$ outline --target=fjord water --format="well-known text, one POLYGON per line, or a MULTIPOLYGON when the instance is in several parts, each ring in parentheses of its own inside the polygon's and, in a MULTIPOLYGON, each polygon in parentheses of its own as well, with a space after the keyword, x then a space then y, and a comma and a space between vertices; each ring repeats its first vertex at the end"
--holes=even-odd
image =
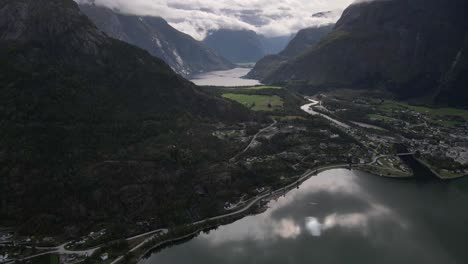
POLYGON ((262 84, 257 80, 247 79, 242 78, 252 69, 248 68, 235 68, 235 69, 224 71, 216 71, 199 74, 192 77, 191 81, 200 86, 223 86, 227 87, 248 86, 253 86, 262 84))
POLYGON ((197 263, 208 264, 229 263, 233 264, 256 263, 299 263, 442 263, 466 263, 468 256, 466 248, 468 241, 468 209, 468 179, 449 182, 416 179, 402 180, 382 178, 357 171, 341 170, 331 170, 313 177, 287 195, 269 203, 269 209, 261 214, 247 217, 206 234, 202 234, 188 242, 152 254, 148 259, 142 260, 140 264, 168 264, 197 263))

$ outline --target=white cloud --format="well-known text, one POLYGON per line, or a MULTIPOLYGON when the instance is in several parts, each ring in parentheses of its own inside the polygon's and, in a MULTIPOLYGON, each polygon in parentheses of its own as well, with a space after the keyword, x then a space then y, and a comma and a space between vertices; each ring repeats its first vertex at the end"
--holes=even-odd
POLYGON ((284 0, 280 1, 262 0, 146 0, 74 0, 81 3, 93 1, 97 4, 117 9, 125 13, 140 15, 160 16, 164 18, 173 26, 179 30, 189 34, 198 39, 204 38, 208 31, 222 28, 235 29, 249 29, 268 36, 276 36, 292 34, 303 28, 336 22, 345 7, 351 4, 354 0, 284 0), (312 17, 313 14, 326 11, 334 11, 324 17, 312 17))

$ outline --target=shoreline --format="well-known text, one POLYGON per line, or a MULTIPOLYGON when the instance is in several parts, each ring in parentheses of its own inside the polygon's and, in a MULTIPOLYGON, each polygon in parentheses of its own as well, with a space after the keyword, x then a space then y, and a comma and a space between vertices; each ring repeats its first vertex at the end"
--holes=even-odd
MULTIPOLYGON (((392 179, 405 179, 414 178, 414 175, 405 177, 400 176, 380 175, 374 172, 367 171, 364 167, 371 164, 337 164, 335 165, 329 165, 307 170, 307 171, 300 175, 299 178, 288 184, 273 191, 267 192, 251 198, 249 203, 235 211, 201 220, 196 222, 186 224, 181 227, 187 227, 199 225, 208 224, 208 226, 203 226, 187 234, 161 241, 143 252, 143 254, 139 254, 138 261, 146 255, 155 250, 164 249, 166 245, 180 241, 197 235, 204 230, 215 228, 219 223, 210 225, 210 222, 224 220, 234 217, 236 220, 221 225, 226 225, 243 218, 251 214, 251 209, 259 203, 262 202, 269 202, 279 196, 285 195, 305 182, 320 173, 332 170, 344 169, 360 171, 378 177, 382 177, 392 179)), ((154 233, 164 229, 158 229, 134 236, 130 238, 122 238, 128 241, 135 237, 148 236, 144 241, 133 248, 129 249, 125 254, 114 259, 111 264, 119 263, 129 253, 135 253, 135 251, 151 243, 156 238, 154 233)), ((55 248, 55 251, 43 252, 49 254, 60 253, 58 249, 70 242, 67 242, 55 248)), ((81 252, 88 251, 90 250, 83 250, 79 251, 67 250, 66 254, 78 254, 81 252)), ((24 258, 27 259, 37 257, 36 255, 24 258)), ((95 251, 101 248, 102 247, 94 247, 93 250, 95 251)))
MULTIPOLYGON (((136 246, 125 251, 125 253, 112 260, 111 264, 115 264, 120 262, 130 253, 136 253, 135 258, 137 262, 152 251, 165 249, 168 245, 197 236, 201 232, 205 230, 210 230, 220 225, 227 225, 252 214, 252 209, 256 208, 260 204, 268 203, 279 196, 285 195, 294 189, 299 187, 310 178, 326 171, 343 169, 360 171, 374 176, 392 179, 410 179, 415 178, 414 171, 407 172, 388 169, 378 166, 374 166, 375 160, 371 162, 363 164, 346 164, 326 165, 319 167, 305 170, 304 173, 290 177, 291 183, 282 183, 286 186, 278 187, 277 189, 261 193, 239 204, 239 206, 232 211, 227 211, 220 215, 211 217, 191 223, 187 223, 176 227, 171 230, 166 229, 169 233, 168 238, 158 242, 158 236, 154 230, 128 238, 122 238, 128 241, 132 240, 137 237, 146 237, 143 241, 136 246), (178 236, 177 234, 179 230, 183 235, 178 236), (189 232, 184 235, 183 231, 189 232), (170 235, 176 236, 171 238, 170 235), (150 246, 148 250, 146 246, 150 246)), ((305 98, 311 103, 301 106, 301 109, 309 115, 315 115, 310 112, 310 107, 319 104, 319 101, 305 98)), ((316 114, 331 121, 342 129, 346 127, 338 125, 343 122, 328 118, 323 114, 318 113, 316 114)), ((439 174, 432 172, 442 180, 450 180, 465 177, 466 175, 455 178, 442 178, 439 174)), ((249 149, 250 143, 246 148, 231 159, 234 160, 245 151, 249 149)), ((78 253, 81 251, 73 251, 69 250, 66 254, 71 254, 78 253)), ((94 248, 94 250, 100 249, 110 242, 94 248)), ((273 119, 274 122, 267 127, 268 128, 276 124, 276 120, 273 119)), ((380 158, 374 156, 374 160, 380 158)), ((257 134, 262 132, 261 129, 257 134)), ((61 253, 59 252, 50 252, 53 253, 61 253)), ((57 250, 60 246, 54 249, 57 250)), ((254 212, 256 214, 261 212, 254 212)), ((425 164, 417 159, 421 163, 425 164)), ((71 242, 67 242, 65 245, 71 242)))
POLYGON ((444 177, 439 174, 441 173, 436 172, 431 166, 424 161, 418 158, 414 157, 416 161, 417 161, 421 164, 428 169, 436 176, 441 180, 444 181, 455 180, 463 178, 468 176, 468 175, 462 175, 451 177, 444 177))
MULTIPOLYGON (((214 221, 225 220, 231 217, 235 217, 236 221, 243 218, 251 213, 251 210, 254 206, 263 201, 268 202, 274 199, 280 195, 285 195, 305 182, 320 173, 332 170, 344 169, 362 171, 360 172, 368 173, 377 177, 383 177, 391 179, 406 179, 413 178, 413 175, 405 177, 399 176, 394 176, 379 174, 365 170, 365 167, 371 164, 338 164, 334 165, 328 165, 308 170, 297 177, 300 177, 288 184, 275 190, 264 193, 251 198, 247 204, 235 211, 201 220, 196 222, 184 224, 180 227, 187 227, 206 224, 209 224, 214 221)), ((185 239, 191 236, 195 236, 199 233, 204 230, 213 228, 220 225, 211 224, 211 225, 201 227, 194 231, 175 238, 171 238, 160 242, 143 253, 145 254, 140 254, 139 260, 149 252, 160 248, 164 248, 165 245, 185 239)), ((122 238, 128 241, 136 237, 149 236, 143 242, 128 250, 125 254, 118 257, 111 262, 111 264, 119 263, 128 253, 132 253, 152 242, 155 238, 154 232, 164 230, 171 231, 166 229, 157 229, 133 236, 129 238, 122 238)), ((65 246, 71 242, 67 242, 56 247, 49 247, 50 251, 44 252, 39 255, 48 254, 64 253, 67 254, 79 254, 83 252, 95 251, 99 250, 102 246, 98 246, 91 249, 77 250, 66 250, 66 252, 60 252, 60 248, 65 246)), ((23 259, 31 259, 39 256, 38 254, 33 256, 29 256, 23 259)), ((222 225, 228 224, 233 222, 223 223, 222 225)))
MULTIPOLYGON (((269 202, 275 199, 279 195, 285 195, 305 182, 320 173, 332 170, 345 169, 352 171, 354 167, 355 170, 373 175, 378 177, 382 177, 392 179, 405 179, 414 178, 414 175, 403 177, 405 176, 398 176, 378 175, 359 168, 368 164, 350 166, 349 164, 338 164, 336 165, 332 165, 320 167, 316 169, 306 171, 305 173, 301 175, 299 179, 283 187, 256 197, 246 206, 234 212, 202 220, 187 225, 185 226, 190 226, 204 224, 208 224, 212 221, 223 220, 230 217, 238 217, 237 219, 229 223, 217 224, 213 224, 210 226, 204 226, 199 228, 192 232, 173 238, 158 242, 158 243, 150 248, 140 255, 137 262, 141 261, 143 257, 155 251, 166 249, 166 246, 186 239, 190 239, 197 236, 201 232, 208 229, 212 229, 220 225, 226 225, 241 219, 249 215, 249 210, 262 201, 269 202)), ((121 259, 112 262, 111 264, 116 264, 124 257, 118 257, 121 259)), ((139 245, 139 247, 143 247, 145 245, 139 245)), ((147 241, 149 244, 151 241, 147 241)), ((133 252, 131 249, 129 252, 133 252)))

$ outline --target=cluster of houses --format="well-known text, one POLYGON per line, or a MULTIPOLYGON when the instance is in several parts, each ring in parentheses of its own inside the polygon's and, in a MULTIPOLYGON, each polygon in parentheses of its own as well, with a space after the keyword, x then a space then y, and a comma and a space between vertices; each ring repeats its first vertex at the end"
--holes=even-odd
POLYGON ((106 229, 103 229, 97 232, 91 232, 87 235, 89 236, 82 237, 81 240, 75 243, 77 245, 82 245, 86 244, 89 240, 96 240, 100 238, 106 234, 106 229))

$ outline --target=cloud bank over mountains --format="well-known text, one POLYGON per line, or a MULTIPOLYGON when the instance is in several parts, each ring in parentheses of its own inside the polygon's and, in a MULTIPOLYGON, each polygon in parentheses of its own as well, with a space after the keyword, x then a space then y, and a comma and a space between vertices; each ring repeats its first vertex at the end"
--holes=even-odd
POLYGON ((201 40, 211 31, 222 28, 229 29, 248 29, 267 36, 278 36, 294 34, 299 30, 308 27, 322 25, 336 22, 344 9, 354 1, 352 0, 285 0, 279 1, 261 0, 144 0, 74 0, 80 3, 93 3, 118 10, 123 13, 145 16, 160 16, 167 20, 173 27, 194 37, 201 40), (313 16, 314 14, 324 12, 323 15, 313 16))

